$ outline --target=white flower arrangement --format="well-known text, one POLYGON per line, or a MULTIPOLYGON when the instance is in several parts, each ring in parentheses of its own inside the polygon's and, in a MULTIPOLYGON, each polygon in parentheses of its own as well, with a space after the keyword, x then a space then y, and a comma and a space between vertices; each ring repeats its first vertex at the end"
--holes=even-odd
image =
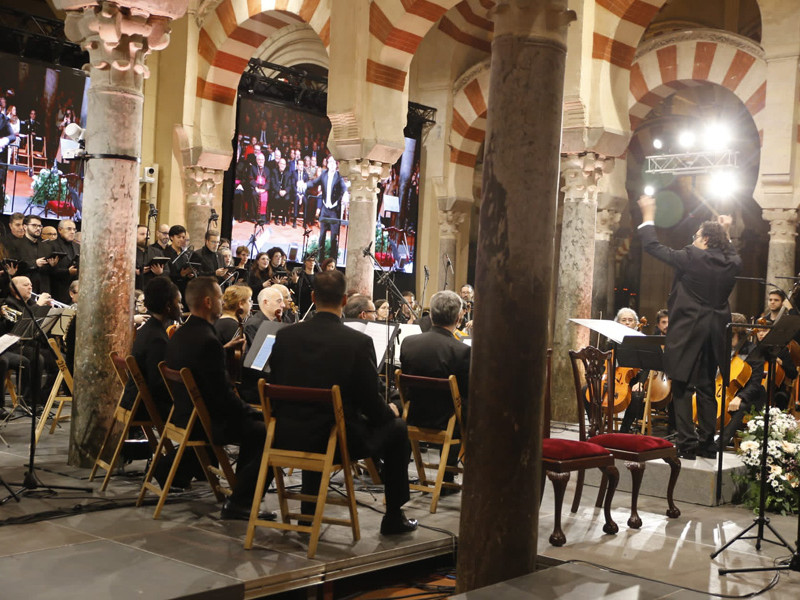
MULTIPOLYGON (((767 511, 789 514, 796 512, 797 489, 800 484, 800 429, 794 417, 774 407, 770 409, 770 423, 766 454, 767 471, 766 506, 767 511)), ((764 417, 763 412, 752 416, 747 425, 743 440, 739 446, 739 453, 746 467, 746 474, 734 477, 746 487, 743 498, 744 503, 754 509, 758 506, 760 489, 760 472, 764 427, 764 417)))

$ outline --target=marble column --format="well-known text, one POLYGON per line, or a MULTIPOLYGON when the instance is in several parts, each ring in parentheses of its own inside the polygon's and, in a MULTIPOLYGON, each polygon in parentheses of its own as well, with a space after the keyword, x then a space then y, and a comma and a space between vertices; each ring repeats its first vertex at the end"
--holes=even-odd
POLYGON ((561 169, 564 185, 562 189, 564 195, 556 297, 556 306, 554 327, 553 360, 552 419, 576 422, 578 415, 576 405, 569 350, 579 349, 589 344, 589 330, 571 323, 570 318, 590 318, 592 306, 592 287, 595 257, 594 246, 597 207, 596 198, 596 186, 603 163, 592 152, 583 156, 569 155, 562 158, 561 169))
POLYGON ((595 235, 594 240, 594 252, 595 256, 592 291, 592 308, 591 312, 593 318, 609 318, 613 311, 613 287, 614 279, 612 238, 618 227, 621 217, 621 213, 615 210, 607 209, 602 209, 597 211, 595 235))
POLYGON ((125 355, 129 352, 133 337, 132 319, 137 215, 139 199, 139 160, 141 149, 143 81, 148 75, 145 58, 151 51, 165 48, 169 41, 169 22, 186 12, 187 0, 165 0, 156 6, 151 0, 127 1, 125 6, 109 2, 92 2, 76 0, 56 0, 56 7, 66 11, 65 34, 89 52, 90 62, 85 68, 92 78, 88 94, 88 122, 85 136, 88 159, 85 164, 80 282, 82 293, 78 304, 76 349, 69 463, 78 466, 91 466, 113 415, 120 389, 108 356, 112 349, 125 355))
POLYGON ((347 290, 354 289, 363 294, 371 296, 373 291, 374 275, 374 264, 370 256, 364 256, 363 250, 369 246, 372 253, 375 253, 375 243, 378 181, 388 175, 389 164, 364 159, 340 161, 339 170, 341 175, 348 178, 350 182, 350 195, 346 247, 347 251, 346 268, 347 290))
POLYGON ((500 0, 491 13, 494 25, 475 287, 480 295, 475 314, 466 440, 468 456, 465 467, 459 540, 457 594, 534 571, 538 534, 538 504, 541 470, 541 431, 545 391, 546 357, 551 337, 554 271, 553 267, 567 27, 576 14, 567 10, 567 0, 500 0), (525 157, 526 171, 521 177, 519 157, 525 157))
POLYGON ((438 213, 439 229, 439 285, 436 291, 445 289, 454 290, 458 293, 455 280, 457 249, 457 238, 460 226, 464 221, 466 215, 462 212, 450 209, 446 210, 440 209, 438 213))
MULTIPOLYGON (((190 242, 196 249, 200 249, 204 244, 206 230, 209 224, 209 218, 213 207, 221 216, 221 207, 214 206, 216 187, 222 183, 224 173, 223 171, 196 166, 192 166, 184 169, 184 191, 186 206, 186 220, 185 225, 190 237, 190 242)), ((220 223, 212 224, 211 229, 220 230, 220 223)))
POLYGON ((791 290, 791 281, 779 277, 792 277, 796 274, 795 265, 795 251, 798 219, 797 210, 793 209, 764 209, 761 216, 770 223, 767 272, 766 279, 768 283, 766 291, 770 289, 773 283, 785 291, 791 290))

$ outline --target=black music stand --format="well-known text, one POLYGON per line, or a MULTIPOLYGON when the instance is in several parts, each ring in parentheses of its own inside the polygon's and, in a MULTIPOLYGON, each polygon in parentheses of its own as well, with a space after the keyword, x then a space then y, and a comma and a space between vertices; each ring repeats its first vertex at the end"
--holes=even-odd
MULTIPOLYGON (((41 384, 41 376, 39 365, 40 340, 44 340, 45 352, 52 352, 45 333, 40 324, 35 313, 27 303, 23 302, 24 314, 12 331, 15 335, 19 335, 23 338, 27 337, 31 339, 34 350, 34 358, 31 362, 31 410, 30 447, 28 467, 22 482, 9 484, 20 488, 18 493, 24 496, 29 495, 39 490, 44 490, 51 495, 56 493, 56 490, 64 490, 90 492, 91 488, 85 487, 54 485, 45 485, 38 477, 35 471, 36 433, 36 421, 35 417, 41 384)), ((17 297, 21 297, 12 279, 10 283, 11 290, 17 297)), ((0 506, 12 497, 10 496, 0 500, 0 506)), ((39 418, 46 418, 45 414, 39 418)), ((13 491, 11 496, 16 496, 13 491)), ((49 313, 50 307, 46 307, 49 313)))
MULTIPOLYGON (((760 467, 760 487, 758 515, 750 525, 735 536, 719 549, 710 555, 712 559, 727 549, 730 545, 739 540, 756 539, 755 550, 760 550, 762 541, 785 547, 791 551, 793 556, 790 565, 770 567, 729 569, 719 569, 719 576, 731 573, 776 570, 800 570, 800 554, 771 526, 769 518, 765 517, 767 474, 767 449, 770 432, 770 410, 773 403, 775 370, 778 352, 790 342, 800 331, 800 315, 785 315, 773 325, 751 325, 751 327, 771 329, 765 338, 758 344, 753 352, 758 353, 768 362, 768 373, 767 396, 764 408, 764 420, 760 467), (777 542, 764 537, 765 526, 778 538, 777 542), (757 532, 755 536, 744 535, 757 526, 757 532)), ((798 545, 800 545, 800 515, 798 521, 798 545)))

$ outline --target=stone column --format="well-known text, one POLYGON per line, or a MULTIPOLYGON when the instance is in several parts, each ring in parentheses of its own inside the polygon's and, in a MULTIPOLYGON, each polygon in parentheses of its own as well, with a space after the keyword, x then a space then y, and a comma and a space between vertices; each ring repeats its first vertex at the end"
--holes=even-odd
POLYGON ((139 159, 141 148, 143 80, 149 73, 143 61, 149 52, 165 48, 169 41, 169 21, 185 13, 188 0, 164 0, 160 2, 129 0, 122 6, 108 2, 97 3, 77 0, 56 0, 57 8, 67 11, 65 30, 67 37, 89 51, 90 63, 85 68, 91 76, 91 86, 88 92, 88 122, 85 136, 88 159, 85 167, 80 283, 82 291, 77 318, 77 335, 69 462, 77 466, 91 466, 111 420, 120 390, 108 356, 112 349, 125 355, 130 351, 133 335, 132 320, 137 212, 139 199, 139 159))
POLYGON ((438 213, 439 229, 439 285, 436 291, 445 289, 445 281, 447 281, 446 289, 458 291, 455 280, 457 249, 457 238, 459 229, 466 216, 463 212, 452 210, 444 210, 440 209, 438 213), (448 268, 448 259, 451 263, 448 268))
POLYGON ((576 15, 567 9, 567 0, 501 0, 493 10, 494 33, 491 56, 491 71, 476 276, 477 301, 470 379, 467 445, 459 540, 457 592, 461 593, 534 571, 537 552, 539 480, 541 475, 541 430, 545 390, 546 352, 550 342, 553 311, 554 251, 567 25, 576 15), (522 177, 518 166, 521 155, 529 167, 522 177))
POLYGON ((795 267, 795 239, 797 235, 797 224, 798 220, 797 209, 764 209, 761 216, 770 223, 767 272, 766 277, 767 283, 767 291, 771 288, 771 284, 775 284, 785 291, 791 290, 791 280, 779 279, 779 277, 792 277, 796 274, 795 267))
POLYGON ((613 311, 613 283, 614 277, 612 247, 612 237, 619 225, 621 215, 618 211, 607 209, 597 210, 596 225, 594 240, 594 252, 595 256, 592 292, 592 308, 591 312, 593 318, 609 318, 613 311))
MULTIPOLYGON (((196 166, 192 166, 184 169, 184 190, 186 206, 186 220, 185 225, 190 237, 190 243, 198 250, 204 245, 205 234, 212 206, 221 216, 221 206, 215 206, 215 189, 222 181, 224 175, 223 171, 196 166)), ((212 229, 220 230, 220 223, 211 225, 212 229)))
POLYGON ((340 174, 350 180, 350 194, 346 248, 347 252, 346 263, 347 290, 356 289, 360 293, 371 296, 373 291, 374 275, 374 264, 371 258, 363 255, 363 250, 369 246, 374 255, 375 244, 378 180, 388 175, 389 164, 363 159, 341 161, 339 165, 340 174))
POLYGON ((594 243, 596 227, 596 186, 602 163, 592 152, 583 156, 569 155, 561 160, 564 196, 556 298, 556 310, 554 327, 553 360, 552 419, 575 422, 578 418, 571 365, 568 351, 586 346, 589 342, 589 330, 571 323, 570 318, 590 318, 592 306, 592 288, 594 264, 594 243))

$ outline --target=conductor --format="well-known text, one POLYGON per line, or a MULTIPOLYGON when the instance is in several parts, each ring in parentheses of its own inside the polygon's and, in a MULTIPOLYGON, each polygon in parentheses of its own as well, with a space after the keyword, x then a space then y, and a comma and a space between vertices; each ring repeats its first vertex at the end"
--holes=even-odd
POLYGON ((727 235, 733 219, 727 215, 719 215, 716 220, 702 223, 693 237, 692 243, 677 251, 661 244, 657 239, 654 223, 656 209, 654 197, 643 195, 639 200, 643 221, 638 230, 645 251, 676 269, 668 301, 668 308, 670 320, 665 342, 664 362, 665 372, 672 380, 672 389, 676 418, 678 451, 681 458, 693 461, 697 456, 712 458, 716 455, 713 439, 716 425, 715 376, 718 367, 722 372, 730 367, 729 359, 725 354, 725 328, 731 317, 728 299, 741 268, 741 260, 727 235), (691 387, 696 388, 697 396, 698 427, 696 432, 692 420, 691 387))

